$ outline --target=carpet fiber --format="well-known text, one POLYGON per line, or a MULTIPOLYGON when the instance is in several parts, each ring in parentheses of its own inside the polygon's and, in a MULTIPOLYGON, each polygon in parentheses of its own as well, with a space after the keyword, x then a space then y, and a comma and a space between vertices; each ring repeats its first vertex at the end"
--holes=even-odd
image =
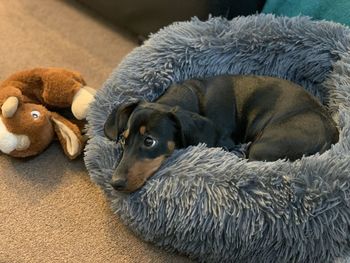
MULTIPOLYGON (((142 241, 133 235, 111 212, 102 192, 91 182, 84 166, 82 157, 75 161, 68 161, 58 144, 54 143, 49 149, 36 158, 23 161, 0 155, 0 263, 85 262, 188 262, 187 259, 170 254, 142 241)), ((71 68, 80 71, 84 76, 91 87, 100 87, 112 70, 135 45, 133 41, 89 11, 72 1, 20 0, 0 0, 0 30, 1 34, 0 49, 1 58, 0 71, 0 80, 16 71, 28 68, 52 66, 71 68)))

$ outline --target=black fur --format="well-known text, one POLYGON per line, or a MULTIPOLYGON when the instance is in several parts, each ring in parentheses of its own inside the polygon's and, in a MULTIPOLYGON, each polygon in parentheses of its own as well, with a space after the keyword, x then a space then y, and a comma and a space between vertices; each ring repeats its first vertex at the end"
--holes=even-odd
POLYGON ((288 81, 270 77, 246 76, 219 76, 213 78, 198 80, 188 80, 181 84, 172 85, 155 103, 141 102, 121 106, 110 115, 105 125, 105 136, 116 141, 124 130, 129 129, 130 136, 126 139, 124 155, 120 166, 127 167, 131 165, 130 160, 146 158, 154 158, 158 156, 172 154, 166 144, 170 141, 175 142, 175 148, 182 148, 200 143, 205 143, 210 147, 222 147, 230 151, 235 144, 251 142, 247 155, 249 160, 272 161, 283 158, 293 161, 300 158, 304 155, 310 155, 323 152, 338 141, 338 131, 334 122, 324 107, 310 94, 301 87, 288 81), (151 136, 158 141, 158 145, 153 149, 144 149, 142 145, 146 136, 151 136), (146 126, 148 132, 142 136, 139 131, 140 126, 146 126))

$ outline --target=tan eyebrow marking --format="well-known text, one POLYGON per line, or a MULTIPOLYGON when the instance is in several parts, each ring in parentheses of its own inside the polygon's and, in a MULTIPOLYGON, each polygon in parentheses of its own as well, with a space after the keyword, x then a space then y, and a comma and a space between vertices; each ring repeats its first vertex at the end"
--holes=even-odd
POLYGON ((127 139, 130 134, 130 130, 128 129, 124 131, 123 134, 124 138, 127 139))
POLYGON ((144 135, 146 131, 146 126, 141 126, 139 130, 141 135, 144 135))
POLYGON ((175 146, 175 142, 173 141, 169 141, 167 142, 168 150, 172 152, 173 150, 174 152, 175 146))

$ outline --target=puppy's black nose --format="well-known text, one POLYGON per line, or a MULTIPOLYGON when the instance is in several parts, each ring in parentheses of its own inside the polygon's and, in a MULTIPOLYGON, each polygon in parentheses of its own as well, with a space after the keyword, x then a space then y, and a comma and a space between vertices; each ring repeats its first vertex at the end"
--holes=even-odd
POLYGON ((112 186, 115 190, 120 191, 124 190, 125 189, 127 184, 127 180, 125 179, 118 179, 116 180, 112 180, 111 183, 112 186))

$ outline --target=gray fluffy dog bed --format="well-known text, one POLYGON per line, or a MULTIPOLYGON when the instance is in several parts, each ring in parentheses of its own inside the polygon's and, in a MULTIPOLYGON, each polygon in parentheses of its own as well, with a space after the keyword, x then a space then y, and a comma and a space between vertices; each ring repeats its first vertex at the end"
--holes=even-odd
POLYGON ((323 21, 316 22, 304 17, 288 18, 269 15, 238 17, 230 21, 220 18, 211 18, 205 22, 194 19, 189 22, 176 23, 161 30, 141 46, 128 55, 99 91, 88 115, 90 140, 87 147, 85 161, 93 181, 103 188, 112 203, 112 209, 135 233, 144 239, 168 250, 180 252, 200 261, 211 262, 332 262, 336 260, 345 260, 350 251, 350 145, 349 141, 350 123, 350 30, 338 24, 323 21), (121 103, 141 98, 152 101, 162 94, 170 84, 192 78, 211 76, 221 74, 251 74, 277 76, 300 84, 315 95, 328 107, 340 129, 340 141, 324 154, 311 156, 292 163, 281 160, 273 162, 249 162, 233 153, 200 145, 176 151, 153 177, 138 191, 130 195, 114 192, 108 182, 121 154, 120 146, 104 138, 103 126, 108 114, 121 103))

